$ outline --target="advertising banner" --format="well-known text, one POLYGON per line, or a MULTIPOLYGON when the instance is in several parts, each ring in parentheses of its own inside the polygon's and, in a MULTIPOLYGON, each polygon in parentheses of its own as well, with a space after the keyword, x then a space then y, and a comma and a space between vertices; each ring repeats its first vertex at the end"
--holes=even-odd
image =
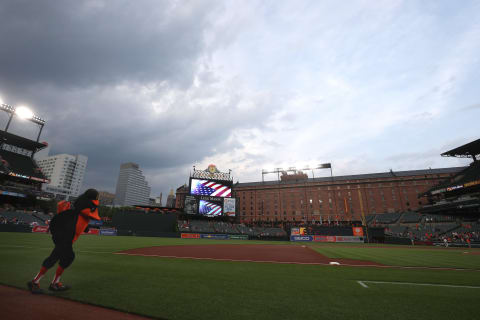
POLYGON ((291 235, 290 237, 290 241, 294 241, 298 242, 299 241, 304 242, 308 242, 313 241, 313 236, 307 236, 295 235, 291 235))
POLYGON ((46 233, 48 232, 48 228, 50 227, 47 226, 34 226, 32 230, 32 232, 42 233, 46 233))
POLYGON ((229 239, 234 240, 248 240, 248 235, 229 235, 229 239))
POLYGON ((363 229, 362 227, 352 227, 354 237, 355 236, 364 236, 363 229))
POLYGON ((291 235, 305 235, 307 234, 306 229, 305 227, 292 227, 291 230, 291 235))
POLYGON ((198 208, 198 202, 196 198, 192 196, 186 196, 185 198, 184 211, 185 213, 190 214, 197 214, 198 208))
POLYGON ((318 242, 336 242, 336 236, 314 236, 314 237, 313 241, 318 242))
POLYGON ((359 236, 315 236, 313 237, 313 241, 318 242, 348 242, 353 243, 351 242, 362 243, 364 242, 364 238, 359 236))
POLYGON ((200 234, 196 233, 182 233, 181 236, 181 238, 186 239, 198 239, 200 238, 200 234))
POLYGON ((82 234, 97 235, 99 235, 100 231, 99 229, 90 229, 88 232, 88 233, 83 232, 82 234))
POLYGON ((115 236, 117 235, 117 231, 114 229, 101 229, 100 231, 100 235, 111 236, 115 236))
POLYGON ((235 209, 236 199, 234 198, 225 198, 224 201, 224 215, 229 216, 235 216, 235 212, 236 208, 235 209))
POLYGON ((358 243, 362 243, 364 242, 364 238, 363 237, 355 236, 336 236, 336 242, 347 242, 354 243, 352 242, 358 243))
POLYGON ((211 239, 222 240, 226 240, 228 239, 228 235, 224 234, 201 234, 200 237, 202 238, 211 239))
POLYGON ((15 193, 17 192, 4 191, 0 191, 0 195, 6 195, 10 196, 26 198, 26 195, 25 194, 15 193))
POLYGON ((476 180, 474 181, 468 182, 464 184, 464 187, 469 187, 474 186, 480 184, 480 180, 476 180))
POLYGON ((100 220, 93 220, 93 219, 89 221, 89 226, 102 226, 103 224, 104 223, 100 220))

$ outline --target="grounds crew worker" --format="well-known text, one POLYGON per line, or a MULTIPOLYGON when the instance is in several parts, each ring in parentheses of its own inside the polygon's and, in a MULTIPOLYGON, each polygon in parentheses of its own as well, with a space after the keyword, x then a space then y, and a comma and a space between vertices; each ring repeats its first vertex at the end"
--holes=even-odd
POLYGON ((90 219, 100 220, 98 213, 98 191, 94 189, 87 189, 74 203, 72 208, 70 202, 60 201, 57 206, 58 213, 50 222, 50 230, 55 247, 49 256, 43 261, 42 266, 39 272, 27 285, 32 293, 42 293, 39 283, 44 274, 59 261, 55 276, 49 287, 50 291, 64 291, 70 289, 59 281, 64 270, 71 265, 75 257, 72 246, 81 234, 87 230, 90 219))

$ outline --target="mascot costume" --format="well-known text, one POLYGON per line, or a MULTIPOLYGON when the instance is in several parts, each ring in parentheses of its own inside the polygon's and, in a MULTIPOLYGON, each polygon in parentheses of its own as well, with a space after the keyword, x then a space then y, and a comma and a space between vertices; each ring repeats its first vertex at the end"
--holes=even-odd
POLYGON ((46 272, 58 262, 58 266, 54 278, 49 287, 50 291, 64 291, 69 289, 69 286, 64 285, 60 282, 60 278, 66 268, 71 265, 75 257, 73 250, 73 244, 83 232, 88 232, 88 226, 90 219, 100 220, 98 213, 98 207, 99 203, 98 198, 99 194, 97 190, 93 189, 88 189, 76 200, 72 206, 70 202, 64 201, 60 201, 57 206, 57 214, 51 221, 49 227, 55 247, 49 256, 43 262, 40 271, 32 280, 27 283, 29 290, 33 293, 42 293, 39 283, 46 272))

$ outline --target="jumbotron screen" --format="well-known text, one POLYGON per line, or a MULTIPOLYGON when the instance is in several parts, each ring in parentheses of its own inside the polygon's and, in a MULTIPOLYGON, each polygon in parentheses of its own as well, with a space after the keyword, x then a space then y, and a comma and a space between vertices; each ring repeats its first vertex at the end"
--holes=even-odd
POLYGON ((233 183, 226 181, 204 180, 198 179, 194 179, 192 178, 190 182, 190 194, 193 195, 198 196, 223 197, 231 197, 232 190, 231 185, 233 183))
POLYGON ((199 214, 202 215, 210 217, 214 217, 221 216, 223 213, 223 205, 221 201, 212 201, 200 200, 199 203, 199 214))

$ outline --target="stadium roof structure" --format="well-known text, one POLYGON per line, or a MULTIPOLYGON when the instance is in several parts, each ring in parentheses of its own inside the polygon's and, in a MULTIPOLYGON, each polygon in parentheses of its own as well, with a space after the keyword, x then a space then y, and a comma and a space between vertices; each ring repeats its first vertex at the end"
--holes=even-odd
POLYGON ((471 142, 443 153, 442 152, 441 156, 448 157, 471 158, 475 161, 477 161, 480 154, 480 139, 471 142))
POLYGON ((480 211, 480 202, 479 198, 473 197, 465 197, 461 198, 458 198, 451 201, 440 201, 435 203, 431 205, 426 205, 421 208, 418 212, 425 214, 435 214, 455 216, 473 216, 478 218, 480 211))
POLYGON ((443 182, 442 182, 420 195, 418 196, 442 194, 440 193, 457 194, 464 193, 478 190, 480 187, 480 162, 475 161, 463 170, 459 171, 455 175, 443 182))
POLYGON ((42 149, 48 146, 44 144, 39 142, 22 137, 2 130, 0 130, 0 143, 4 143, 19 147, 28 150, 35 152, 42 149))

